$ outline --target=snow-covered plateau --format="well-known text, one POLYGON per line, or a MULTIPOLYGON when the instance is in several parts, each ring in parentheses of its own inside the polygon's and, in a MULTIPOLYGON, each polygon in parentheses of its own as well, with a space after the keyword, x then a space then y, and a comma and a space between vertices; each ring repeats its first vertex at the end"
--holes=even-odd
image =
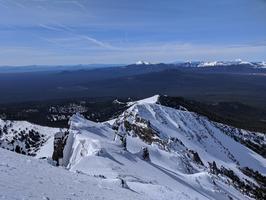
POLYGON ((251 199, 265 199, 265 190, 266 160, 264 156, 251 150, 243 141, 263 148, 266 144, 266 138, 264 134, 247 131, 211 121, 205 117, 183 109, 175 109, 158 104, 159 95, 150 98, 139 101, 127 103, 130 107, 115 119, 101 123, 92 122, 79 114, 73 115, 69 121, 69 129, 65 130, 54 128, 42 127, 25 122, 0 121, 0 146, 6 149, 0 149, 0 199, 118 199, 152 199, 156 200, 185 199, 211 199, 215 200, 234 199, 238 200, 251 199), (39 136, 33 137, 29 130, 35 130, 39 136), (25 145, 25 141, 31 145, 28 149, 25 145), (21 130, 24 130, 25 137, 21 136, 21 130), (37 138, 36 140, 28 140, 24 138, 37 138), (25 155, 17 154, 23 151, 25 155), (15 150, 20 147, 20 151, 15 150))

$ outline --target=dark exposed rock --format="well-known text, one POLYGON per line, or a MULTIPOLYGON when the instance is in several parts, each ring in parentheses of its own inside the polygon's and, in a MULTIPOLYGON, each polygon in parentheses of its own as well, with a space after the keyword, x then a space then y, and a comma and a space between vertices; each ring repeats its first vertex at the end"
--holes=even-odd
POLYGON ((17 145, 15 148, 15 152, 17 153, 21 153, 21 150, 19 146, 17 145))
POLYGON ((219 167, 221 168, 219 169, 216 164, 214 160, 213 163, 209 163, 210 171, 213 174, 221 176, 225 176, 231 180, 232 185, 238 190, 244 194, 245 194, 252 198, 259 200, 264 200, 266 197, 266 192, 265 183, 266 177, 265 177, 258 172, 256 172, 251 169, 247 167, 240 169, 243 173, 251 178, 252 178, 259 184, 257 185, 250 181, 246 179, 240 179, 234 171, 230 169, 228 169, 223 166, 219 167))
POLYGON ((126 135, 122 137, 121 140, 122 146, 124 150, 127 150, 127 140, 126 135))
POLYGON ((150 161, 150 157, 148 148, 147 147, 143 147, 142 150, 142 159, 146 161, 150 161))
POLYGON ((200 165, 204 165, 200 157, 196 151, 190 150, 189 151, 190 155, 192 160, 195 162, 200 165))
POLYGON ((245 168, 241 168, 241 171, 246 175, 249 177, 251 177, 255 179, 256 181, 262 188, 266 189, 266 176, 264 176, 257 171, 255 171, 252 169, 248 167, 243 167, 245 168))
POLYGON ((56 161, 58 167, 60 164, 60 159, 64 158, 63 157, 63 152, 69 132, 67 131, 61 131, 57 133, 54 136, 54 149, 52 157, 53 160, 56 161))
POLYGON ((214 160, 211 164, 209 161, 209 165, 210 171, 212 174, 218 175, 220 172, 219 168, 217 166, 215 161, 214 160))
POLYGON ((47 139, 45 136, 40 134, 39 132, 32 129, 26 129, 17 131, 12 128, 12 123, 7 125, 6 124, 2 127, 0 127, 0 132, 2 133, 0 136, 0 147, 1 147, 8 150, 14 151, 17 153, 23 154, 31 156, 35 156, 37 151, 39 150, 40 145, 42 145, 47 139), (6 137, 9 133, 11 137, 6 137))
POLYGON ((133 137, 136 136, 138 137, 146 143, 150 145, 151 144, 157 144, 160 148, 165 150, 169 150, 168 145, 168 138, 162 139, 160 137, 158 131, 152 128, 150 122, 144 119, 140 120, 139 118, 138 122, 140 123, 131 123, 127 121, 128 120, 123 121, 123 126, 124 126, 127 133, 132 134, 133 137))

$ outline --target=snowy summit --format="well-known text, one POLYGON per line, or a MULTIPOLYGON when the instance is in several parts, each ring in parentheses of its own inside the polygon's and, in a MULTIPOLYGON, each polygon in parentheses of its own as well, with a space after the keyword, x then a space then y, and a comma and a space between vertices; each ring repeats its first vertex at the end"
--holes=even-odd
POLYGON ((152 63, 145 61, 139 61, 134 64, 138 65, 150 65, 152 63))

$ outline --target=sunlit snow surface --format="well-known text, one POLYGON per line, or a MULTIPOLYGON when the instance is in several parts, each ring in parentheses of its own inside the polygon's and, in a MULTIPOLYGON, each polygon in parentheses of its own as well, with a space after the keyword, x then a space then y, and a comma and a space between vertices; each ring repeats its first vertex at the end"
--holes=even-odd
POLYGON ((264 158, 237 142, 225 134, 218 124, 210 121, 206 118, 190 112, 173 109, 156 104, 158 95, 144 100, 130 103, 131 107, 115 120, 112 120, 112 124, 120 124, 117 132, 107 123, 97 123, 89 121, 78 114, 73 116, 70 120, 70 133, 64 150, 63 167, 53 167, 44 160, 38 160, 0 149, 0 189, 0 199, 125 199, 219 199, 229 199, 229 195, 234 199, 250 199, 238 191, 223 178, 211 175, 208 171, 208 162, 216 161, 218 168, 222 165, 234 171, 239 177, 249 179, 237 168, 247 166, 266 174, 266 162, 264 158), (120 140, 116 137, 116 133, 123 134, 124 129, 123 124, 125 120, 134 125, 145 126, 140 121, 136 121, 136 117, 149 121, 151 127, 158 133, 157 137, 162 141, 167 141, 170 137, 179 139, 183 144, 168 145, 165 149, 155 143, 148 144, 132 133, 127 134, 127 151, 122 148, 120 140), (197 151, 205 166, 200 166, 194 163, 187 155, 189 149, 197 151), (142 147, 148 147, 150 154, 150 161, 143 160, 141 154, 142 147))
POLYGON ((129 190, 121 188, 120 183, 115 180, 109 180, 99 179, 82 174, 70 172, 62 168, 53 167, 45 161, 25 156, 19 155, 3 149, 0 149, 0 175, 1 179, 0 184, 0 199, 7 200, 30 200, 28 199, 37 200, 44 200, 48 199, 52 200, 79 199, 107 199, 114 200, 127 198, 128 199, 141 199, 141 196, 129 190))

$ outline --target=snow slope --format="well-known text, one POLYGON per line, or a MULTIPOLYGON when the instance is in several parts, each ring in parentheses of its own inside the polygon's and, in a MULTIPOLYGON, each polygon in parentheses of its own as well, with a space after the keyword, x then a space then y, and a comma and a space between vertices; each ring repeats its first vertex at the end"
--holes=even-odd
POLYGON ((79 173, 73 173, 61 168, 53 167, 44 160, 38 160, 34 158, 14 153, 0 148, 0 175, 1 179, 0 184, 0 199, 3 200, 46 200, 61 200, 72 199, 70 200, 90 199, 94 200, 99 199, 117 200, 122 199, 142 199, 141 195, 127 189, 125 189, 120 186, 120 182, 93 177, 79 173))
MULTIPOLYGON (((167 139, 170 137, 178 138, 184 145, 184 146, 197 152, 203 159, 204 164, 207 165, 211 161, 215 161, 221 165, 231 167, 235 165, 242 167, 250 167, 266 175, 266 160, 262 157, 243 145, 237 142, 232 138, 228 136, 219 128, 219 124, 210 121, 206 118, 191 112, 169 108, 161 105, 155 104, 144 103, 142 104, 137 104, 130 108, 119 120, 128 121, 133 124, 136 123, 136 116, 140 118, 145 119, 150 123, 152 127, 158 134, 159 138, 163 139, 167 139)), ((265 136, 264 138, 264 145, 265 143, 265 136)))
MULTIPOLYGON (((236 170, 235 163, 231 158, 227 156, 227 152, 221 152, 219 150, 226 151, 224 146, 218 147, 216 152, 215 146, 210 149, 212 145, 217 145, 216 139, 212 137, 203 144, 194 140, 192 134, 196 134, 191 131, 187 133, 178 133, 177 129, 181 130, 176 123, 185 123, 178 120, 177 110, 165 107, 152 103, 146 103, 144 101, 136 103, 117 120, 117 124, 125 120, 125 116, 134 116, 134 112, 139 116, 148 118, 151 124, 160 131, 159 138, 165 138, 176 137, 181 139, 168 144, 166 149, 156 142, 149 144, 141 139, 132 132, 126 133, 125 127, 121 124, 117 132, 104 124, 88 121, 80 115, 73 116, 70 121, 70 134, 64 152, 64 164, 70 171, 82 173, 92 176, 101 177, 115 181, 123 180, 129 189, 144 195, 144 199, 228 199, 230 195, 234 199, 247 199, 249 198, 239 192, 225 181, 214 176, 209 173, 205 166, 195 164, 187 154, 188 152, 187 146, 198 151, 203 160, 205 165, 209 161, 217 160, 217 163, 232 167, 236 170), (150 161, 143 160, 141 151, 142 147, 148 147, 150 154, 150 161), (127 134, 127 150, 124 151, 117 133, 120 135, 127 134)), ((265 163, 259 156, 254 153, 254 159, 250 156, 248 161, 257 162, 259 169, 263 171, 263 167, 265 163)), ((249 162, 237 157, 244 165, 249 162)), ((225 142, 231 141, 230 137, 226 136, 225 142)), ((183 116, 188 117, 188 121, 192 121, 192 116, 183 116)), ((198 127, 194 124, 196 129, 204 127, 198 127)), ((241 146, 245 150, 249 150, 243 146, 241 146)), ((235 149, 235 155, 239 152, 235 149)), ((138 125, 145 126, 143 123, 138 125)))
MULTIPOLYGON (((249 191, 245 193, 243 188, 238 188, 234 180, 222 173, 215 173, 210 164, 215 162, 218 168, 230 170, 244 183, 259 188, 259 183, 250 176, 245 175, 241 169, 247 167, 264 175, 266 174, 266 159, 234 140, 233 136, 240 137, 244 140, 248 139, 259 144, 266 144, 265 136, 259 133, 254 133, 213 122, 202 116, 184 109, 178 110, 157 104, 159 95, 139 101, 127 103, 130 107, 116 119, 111 122, 99 123, 86 120, 81 114, 72 115, 69 122, 69 133, 63 151, 62 166, 57 168, 47 163, 47 160, 40 160, 24 156, 0 149, 0 199, 117 199, 151 199, 155 200, 182 199, 211 199, 215 200, 234 199, 239 200, 252 199, 252 194, 247 195, 249 191), (144 154, 146 148, 149 154, 144 154)), ((47 129, 51 137, 54 133, 49 129, 47 129)), ((51 157, 51 149, 45 151, 51 157)), ((41 132, 41 127, 34 127, 41 132)), ((47 145, 48 149, 53 147, 47 145)))

